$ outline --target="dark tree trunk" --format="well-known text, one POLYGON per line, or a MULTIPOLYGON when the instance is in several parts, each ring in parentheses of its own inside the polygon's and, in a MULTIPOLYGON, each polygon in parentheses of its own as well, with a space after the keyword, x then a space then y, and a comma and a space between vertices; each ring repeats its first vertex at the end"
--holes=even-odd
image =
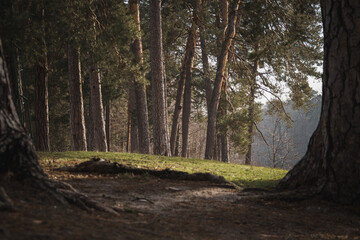
POLYGON ((182 125, 182 150, 181 157, 187 157, 189 128, 191 108, 191 97, 192 77, 192 73, 193 63, 197 39, 197 29, 194 22, 190 30, 188 38, 188 46, 186 50, 187 57, 185 57, 186 61, 185 63, 186 75, 184 94, 183 101, 182 125))
POLYGON ((200 43, 203 68, 204 80, 204 85, 205 89, 206 97, 207 108, 209 108, 211 99, 212 92, 212 88, 210 76, 210 70, 208 56, 206 41, 205 36, 205 30, 203 24, 204 20, 202 16, 202 20, 199 27, 200 43))
POLYGON ((94 132, 95 150, 105 152, 107 151, 107 144, 106 139, 105 126, 103 106, 102 100, 101 83, 101 76, 98 68, 94 65, 89 68, 90 74, 90 88, 91 102, 90 106, 92 113, 92 121, 93 125, 92 127, 94 132))
MULTIPOLYGON (((136 102, 136 112, 138 127, 138 150, 140 153, 149 154, 150 152, 149 122, 148 119, 148 111, 146 93, 146 89, 145 84, 138 80, 134 79, 136 102)), ((131 14, 133 14, 135 23, 136 24, 139 37, 135 39, 132 45, 132 51, 134 55, 134 60, 135 64, 143 65, 143 58, 142 41, 140 36, 141 32, 140 23, 139 0, 129 0, 129 6, 131 14)))
MULTIPOLYGON (((254 132, 254 128, 255 108, 255 102, 256 84, 256 80, 258 73, 258 58, 256 55, 255 58, 253 65, 252 75, 250 81, 250 92, 249 101, 248 116, 250 121, 249 123, 248 130, 248 134, 249 140, 248 149, 245 158, 245 164, 247 165, 251 165, 252 159, 252 147, 254 132)), ((259 44, 256 44, 254 50, 255 52, 255 56, 258 52, 259 44)))
POLYGON ((94 126, 93 119, 92 102, 92 98, 91 94, 89 94, 89 98, 88 113, 86 119, 86 132, 87 146, 87 150, 90 151, 95 151, 96 149, 96 144, 94 134, 94 126))
POLYGON ((164 74, 163 54, 162 41, 161 16, 161 0, 150 0, 150 53, 151 65, 150 63, 151 70, 153 113, 152 111, 153 119, 154 155, 162 155, 169 156, 171 155, 169 141, 167 121, 166 117, 167 117, 165 97, 164 74))
MULTIPOLYGON (((172 155, 176 154, 175 153, 175 147, 177 139, 179 135, 179 130, 178 132, 179 126, 179 119, 180 113, 182 108, 181 103, 183 96, 185 82, 186 78, 185 59, 184 60, 183 61, 182 68, 179 79, 178 84, 177 93, 175 103, 174 111, 172 121, 171 133, 170 140, 170 147, 172 155)), ((185 58, 186 58, 187 55, 185 53, 185 58)))
POLYGON ((43 62, 36 64, 35 69, 35 120, 35 127, 36 131, 35 138, 35 146, 38 151, 50 151, 49 128, 49 117, 48 94, 48 73, 47 60, 44 56, 43 62))
POLYGON ((208 114, 207 135, 206 140, 205 159, 214 159, 213 150, 215 146, 216 132, 216 124, 217 112, 221 90, 224 72, 227 64, 229 48, 235 35, 235 26, 238 15, 237 13, 240 1, 236 0, 233 4, 231 9, 231 13, 226 31, 225 38, 223 42, 220 54, 218 58, 216 76, 212 93, 211 100, 210 104, 208 108, 208 114))
MULTIPOLYGON (((48 179, 47 175, 41 170, 35 150, 30 138, 26 133, 22 125, 16 112, 14 104, 11 97, 11 92, 9 84, 8 74, 5 63, 1 40, 0 41, 0 175, 6 174, 11 171, 11 180, 28 180, 21 183, 31 183, 30 186, 45 192, 58 201, 64 204, 70 202, 78 205, 85 209, 94 208, 115 213, 112 209, 103 206, 95 202, 90 200, 84 195, 77 191, 68 184, 48 179)), ((9 209, 13 208, 9 200, 4 203, 1 198, 0 205, 9 209)), ((6 193, 3 188, 0 187, 3 196, 6 193)))
POLYGON ((72 48, 71 45, 68 45, 68 60, 69 82, 70 110, 70 116, 71 138, 71 149, 75 151, 86 151, 87 149, 84 112, 83 99, 82 89, 81 70, 80 56, 79 51, 72 48))
POLYGON ((324 30, 324 55, 323 78, 323 100, 320 120, 318 126, 310 140, 307 152, 300 162, 286 175, 278 185, 278 189, 294 189, 301 188, 314 193, 318 193, 329 199, 345 203, 360 202, 360 193, 359 189, 360 183, 360 121, 360 46, 360 23, 359 19, 360 11, 360 2, 356 0, 343 1, 329 0, 322 0, 321 4, 324 30))
POLYGON ((105 128, 106 132, 107 146, 107 150, 109 153, 110 149, 111 140, 110 131, 110 119, 111 113, 110 115, 111 107, 111 102, 110 99, 106 105, 105 110, 106 114, 104 115, 106 115, 105 128))
POLYGON ((132 85, 129 90, 129 99, 128 110, 130 125, 130 135, 129 133, 130 140, 127 142, 130 142, 130 146, 128 148, 129 152, 133 152, 134 153, 138 152, 138 124, 137 119, 136 102, 137 100, 135 94, 135 87, 136 86, 132 85))

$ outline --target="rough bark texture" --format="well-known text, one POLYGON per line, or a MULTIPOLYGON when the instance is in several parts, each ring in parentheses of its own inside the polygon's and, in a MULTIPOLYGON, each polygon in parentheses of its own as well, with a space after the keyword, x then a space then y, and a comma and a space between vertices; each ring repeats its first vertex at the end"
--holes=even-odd
POLYGON ((240 1, 238 0, 233 2, 226 32, 224 42, 223 40, 221 51, 217 63, 217 70, 212 93, 210 104, 208 108, 208 114, 207 135, 206 140, 205 159, 214 159, 215 157, 213 153, 213 150, 215 146, 216 132, 216 124, 217 112, 221 90, 224 72, 225 70, 228 58, 228 51, 233 39, 235 36, 235 26, 238 15, 237 13, 240 1))
POLYGON ((152 92, 153 121, 154 143, 154 155, 162 155, 169 156, 171 155, 169 141, 168 130, 166 118, 167 115, 166 110, 164 79, 163 53, 162 44, 161 13, 161 0, 151 0, 150 3, 150 55, 151 65, 150 63, 151 70, 152 92))
POLYGON ((101 84, 101 78, 99 70, 95 65, 90 67, 90 88, 91 102, 90 106, 92 113, 92 119, 94 135, 95 145, 95 150, 100 151, 107 152, 107 146, 105 129, 105 125, 103 107, 102 99, 101 84))
POLYGON ((92 98, 91 94, 89 94, 89 98, 88 113, 85 120, 86 126, 86 131, 87 147, 88 151, 95 151, 96 149, 96 144, 94 134, 94 127, 92 109, 92 98))
POLYGON ((356 0, 339 1, 333 0, 322 0, 321 4, 324 30, 324 57, 323 80, 323 100, 320 121, 309 143, 308 150, 304 157, 285 177, 278 185, 278 189, 293 189, 302 188, 330 199, 344 203, 360 202, 360 129, 359 125, 360 113, 360 17, 360 2, 356 0))
MULTIPOLYGON (((134 79, 135 90, 136 102, 136 111, 138 126, 138 145, 139 145, 138 149, 140 153, 149 154, 150 152, 149 122, 148 117, 148 109, 146 93, 146 88, 145 84, 138 80, 134 79)), ((141 65, 143 64, 143 55, 141 35, 140 21, 139 0, 129 0, 130 13, 134 16, 135 25, 136 24, 139 37, 135 39, 132 45, 132 51, 134 55, 134 63, 141 65)))
POLYGON ((71 149, 74 151, 86 151, 87 147, 85 127, 84 109, 83 102, 82 85, 81 72, 81 68, 79 50, 73 49, 71 45, 68 45, 68 60, 69 82, 70 110, 70 116, 71 138, 71 149))
MULTIPOLYGON (((25 184, 29 182, 31 186, 48 193, 52 197, 64 204, 71 202, 85 209, 94 208, 117 214, 113 210, 98 203, 90 200, 84 195, 77 191, 68 184, 48 179, 45 173, 41 170, 35 150, 30 138, 25 132, 23 127, 20 122, 11 97, 11 91, 9 85, 8 73, 4 59, 2 45, 0 39, 0 177, 7 175, 11 176, 11 179, 18 180, 25 184)), ((11 200, 8 198, 5 202, 0 201, 3 210, 7 210, 11 209, 11 200)), ((7 197, 7 194, 0 185, 0 195, 7 197)), ((0 184, 4 184, 1 180, 0 184)))
POLYGON ((35 137, 35 146, 38 151, 50 151, 49 128, 49 117, 48 94, 48 73, 47 60, 44 56, 43 62, 36 65, 35 68, 35 120, 35 130, 36 128, 35 137))

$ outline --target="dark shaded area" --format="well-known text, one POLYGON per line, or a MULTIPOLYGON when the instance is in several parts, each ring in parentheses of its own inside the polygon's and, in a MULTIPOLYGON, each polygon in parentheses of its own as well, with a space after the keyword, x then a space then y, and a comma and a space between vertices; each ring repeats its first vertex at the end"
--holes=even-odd
POLYGON ((159 178, 170 179, 182 180, 201 181, 207 181, 217 183, 221 183, 225 184, 234 185, 229 182, 223 177, 208 173, 195 173, 191 174, 184 172, 180 171, 176 171, 168 169, 162 170, 153 170, 138 168, 129 167, 115 162, 112 163, 111 161, 99 158, 92 158, 91 160, 78 164, 74 166, 59 168, 55 170, 64 171, 74 172, 81 173, 87 173, 110 174, 121 174, 146 175, 154 176, 159 178))

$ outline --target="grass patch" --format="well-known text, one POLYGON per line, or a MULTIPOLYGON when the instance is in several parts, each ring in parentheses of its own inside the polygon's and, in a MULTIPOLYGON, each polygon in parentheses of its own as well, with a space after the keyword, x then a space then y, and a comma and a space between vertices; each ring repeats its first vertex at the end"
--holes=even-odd
POLYGON ((109 152, 105 153, 101 152, 38 152, 40 159, 40 164, 50 164, 55 167, 60 167, 70 161, 82 162, 94 157, 99 157, 120 163, 121 164, 133 167, 160 170, 168 168, 172 170, 182 171, 190 173, 201 172, 206 172, 222 176, 226 179, 242 187, 253 188, 272 188, 278 183, 280 179, 284 177, 287 172, 286 170, 262 167, 258 167, 245 165, 233 164, 224 163, 212 160, 194 159, 190 158, 172 157, 127 153, 121 153, 109 152))

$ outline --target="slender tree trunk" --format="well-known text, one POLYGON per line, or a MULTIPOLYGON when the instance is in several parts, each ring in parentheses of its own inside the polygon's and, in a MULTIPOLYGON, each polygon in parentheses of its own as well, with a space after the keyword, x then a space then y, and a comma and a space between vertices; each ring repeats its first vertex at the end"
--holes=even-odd
MULTIPOLYGON (((255 102, 256 84, 256 80, 258 72, 258 57, 256 56, 254 61, 253 66, 252 74, 250 82, 250 90, 248 115, 250 122, 249 121, 248 131, 249 139, 248 150, 245 157, 245 164, 247 165, 251 165, 252 159, 252 147, 254 132, 254 128, 255 108, 255 102)), ((259 44, 256 44, 254 50, 256 55, 258 52, 259 44)))
POLYGON ((106 117, 105 127, 106 131, 107 147, 107 151, 110 152, 111 137, 110 134, 110 119, 111 113, 110 115, 111 107, 111 101, 109 100, 105 107, 106 117))
POLYGON ((200 43, 202 58, 203 69, 204 77, 204 83, 206 98, 207 108, 209 108, 211 99, 212 91, 211 81, 210 76, 210 72, 208 56, 207 50, 204 30, 202 26, 200 27, 199 28, 200 39, 200 43))
POLYGON ((86 127, 86 131, 87 147, 88 151, 95 151, 96 149, 96 141, 95 141, 93 117, 92 102, 93 102, 91 94, 89 94, 89 99, 88 112, 87 116, 85 120, 86 127))
POLYGON ((194 23, 190 30, 188 38, 189 38, 188 43, 189 45, 186 53, 187 57, 185 57, 186 61, 185 63, 186 75, 184 94, 183 101, 182 126, 182 150, 181 157, 187 157, 189 128, 191 109, 191 98, 192 76, 192 72, 195 49, 197 41, 197 28, 194 23))
MULTIPOLYGON (((11 93, 7 69, 5 63, 1 40, 0 41, 0 130, 0 175, 11 173, 10 180, 20 180, 22 185, 29 183, 31 187, 38 189, 49 194, 49 196, 55 199, 62 204, 66 204, 70 202, 78 205, 85 209, 93 208, 114 213, 113 210, 93 201, 89 200, 86 196, 77 191, 72 186, 54 180, 50 180, 45 173, 41 170, 34 147, 28 134, 26 134, 17 114, 11 97, 11 93)), ((8 209, 14 209, 11 203, 7 198, 5 202, 0 198, 0 204, 8 209)), ((0 186, 0 190, 2 191, 2 195, 6 195, 5 189, 0 186)))
POLYGON ((172 121, 171 133, 170 140, 170 147, 172 155, 175 155, 175 147, 177 139, 179 135, 179 130, 178 132, 179 126, 179 119, 180 113, 182 108, 181 103, 183 96, 184 88, 186 77, 185 60, 187 56, 185 52, 185 56, 183 61, 180 75, 178 83, 177 93, 176 98, 174 110, 172 121))
MULTIPOLYGON (((138 145, 139 145, 138 149, 140 153, 149 154, 150 152, 149 122, 148 117, 148 110, 146 94, 146 89, 145 84, 140 81, 134 79, 136 102, 136 111, 138 126, 138 145)), ((140 34, 141 34, 140 21, 140 17, 139 4, 138 0, 130 0, 129 2, 130 12, 133 14, 135 23, 136 24, 139 37, 135 39, 132 45, 132 51, 135 56, 134 59, 135 64, 143 65, 143 57, 142 42, 140 34)))
POLYGON ((44 56, 43 62, 36 64, 35 69, 35 118, 36 119, 35 124, 36 129, 35 140, 35 146, 38 151, 50 151, 49 128, 49 117, 48 94, 48 71, 47 60, 44 56))
POLYGON ((231 14, 229 20, 228 26, 226 30, 225 38, 222 44, 221 52, 220 53, 217 64, 217 70, 216 77, 214 83, 214 87, 212 93, 210 105, 208 109, 208 114, 207 135, 206 142, 205 159, 214 159, 213 150, 215 146, 216 130, 216 122, 217 112, 221 90, 222 83, 223 79, 223 75, 225 70, 228 58, 228 51, 233 39, 235 36, 235 26, 238 15, 237 15, 240 0, 236 0, 233 4, 231 10, 231 14))
POLYGON ((68 45, 68 60, 69 82, 70 110, 70 116, 71 138, 71 149, 74 151, 86 151, 87 149, 86 137, 84 112, 83 101, 82 87, 81 72, 80 57, 79 50, 74 50, 71 45, 68 45))
POLYGON ((130 141, 127 142, 130 142, 129 152, 138 152, 138 124, 137 119, 136 102, 137 100, 135 94, 135 87, 136 86, 132 85, 129 90, 129 102, 128 107, 129 107, 128 111, 130 123, 130 135, 129 133, 130 141))
POLYGON ((101 88, 101 78, 99 69, 94 65, 89 68, 90 74, 90 88, 91 102, 92 120, 93 124, 94 138, 96 146, 96 150, 98 151, 107 152, 107 146, 105 128, 104 113, 103 108, 101 88))
POLYGON ((169 156, 171 155, 169 142, 167 122, 166 119, 166 109, 164 79, 164 70, 163 57, 162 40, 161 17, 161 0, 150 0, 150 47, 151 70, 153 111, 154 151, 154 155, 162 155, 169 156))
POLYGON ((359 1, 355 0, 344 1, 330 0, 321 0, 324 34, 323 96, 320 121, 318 126, 310 140, 307 152, 300 162, 286 175, 278 185, 278 189, 304 189, 309 192, 318 193, 326 198, 344 203, 360 202, 360 153, 359 149, 360 143, 360 67, 360 47, 359 43, 360 29, 359 15, 360 9, 359 1))

